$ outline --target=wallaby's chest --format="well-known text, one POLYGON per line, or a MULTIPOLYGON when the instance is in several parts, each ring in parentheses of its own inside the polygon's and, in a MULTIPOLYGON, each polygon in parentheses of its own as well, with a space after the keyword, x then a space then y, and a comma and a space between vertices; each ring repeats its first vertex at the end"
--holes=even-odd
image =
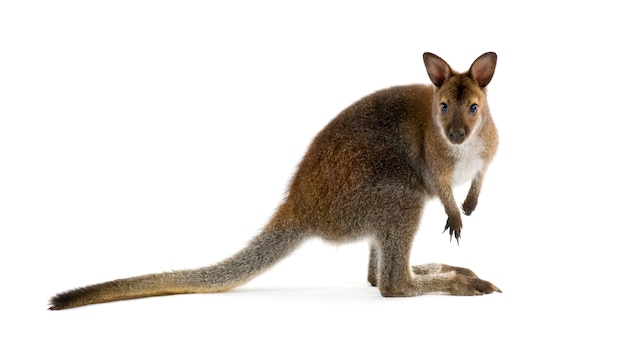
POLYGON ((464 183, 474 178, 483 166, 484 162, 481 158, 471 158, 463 159, 457 162, 454 167, 452 178, 452 185, 458 185, 464 183))
POLYGON ((452 185, 458 185, 473 179, 476 175, 484 166, 484 160, 482 156, 483 144, 481 140, 476 138, 460 146, 455 146, 452 151, 455 161, 452 174, 452 185))

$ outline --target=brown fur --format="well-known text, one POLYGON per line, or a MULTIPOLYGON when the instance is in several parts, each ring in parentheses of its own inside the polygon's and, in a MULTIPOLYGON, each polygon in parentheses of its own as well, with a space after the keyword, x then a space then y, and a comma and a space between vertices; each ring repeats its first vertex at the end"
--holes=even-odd
POLYGON ((471 270, 439 264, 432 264, 410 267, 409 262, 410 251, 425 202, 432 197, 439 197, 448 216, 445 229, 458 240, 462 229, 461 213, 452 193, 453 185, 470 178, 471 186, 462 208, 465 214, 470 215, 476 207, 485 172, 496 151, 498 140, 497 132, 488 109, 485 89, 495 71, 496 55, 492 52, 478 57, 466 73, 458 73, 452 70, 445 61, 431 53, 424 53, 424 62, 433 86, 415 85, 394 87, 374 93, 358 101, 343 111, 322 130, 313 141, 291 182, 287 196, 263 231, 236 255, 213 266, 198 269, 147 275, 102 283, 64 292, 52 298, 50 309, 62 309, 97 303, 161 295, 226 291, 246 283, 290 253, 306 238, 317 236, 332 242, 347 242, 366 238, 371 241, 368 281, 379 289, 383 296, 413 296, 428 293, 444 293, 454 295, 476 295, 500 290, 492 284, 479 278, 471 270))

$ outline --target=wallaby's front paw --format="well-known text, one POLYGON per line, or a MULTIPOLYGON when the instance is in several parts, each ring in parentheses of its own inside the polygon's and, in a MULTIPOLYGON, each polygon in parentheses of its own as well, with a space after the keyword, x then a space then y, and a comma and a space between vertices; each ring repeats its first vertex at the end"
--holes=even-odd
POLYGON ((475 209, 477 205, 477 200, 472 200, 468 198, 463 203, 461 207, 462 208, 465 215, 469 216, 475 209))
POLYGON ((459 239, 461 234, 462 222, 460 215, 449 215, 443 232, 445 233, 448 229, 449 230, 450 238, 450 242, 452 239, 453 234, 456 240, 457 240, 457 244, 459 244, 459 239))

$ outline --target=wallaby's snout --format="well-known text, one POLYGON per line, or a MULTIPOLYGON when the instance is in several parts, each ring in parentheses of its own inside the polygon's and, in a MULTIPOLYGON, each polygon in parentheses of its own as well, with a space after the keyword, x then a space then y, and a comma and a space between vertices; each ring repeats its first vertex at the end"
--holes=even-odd
POLYGON ((452 119, 445 126, 444 133, 452 144, 462 144, 466 139, 469 134, 470 130, 465 128, 468 126, 462 115, 456 115, 452 116, 452 119))
MULTIPOLYGON (((443 136, 453 145, 459 145, 464 143, 469 138, 480 121, 478 116, 470 111, 465 113, 464 107, 454 107, 454 110, 450 110, 451 108, 447 107, 447 103, 442 102, 438 116, 437 121, 440 125, 443 136)), ((467 104, 467 102, 461 102, 460 105, 467 104)), ((444 98, 443 98, 449 102, 450 98, 444 98)), ((454 102, 456 105, 458 102, 454 102)))
POLYGON ((465 139, 465 132, 464 128, 451 128, 448 133, 448 137, 452 143, 457 144, 461 144, 465 139))

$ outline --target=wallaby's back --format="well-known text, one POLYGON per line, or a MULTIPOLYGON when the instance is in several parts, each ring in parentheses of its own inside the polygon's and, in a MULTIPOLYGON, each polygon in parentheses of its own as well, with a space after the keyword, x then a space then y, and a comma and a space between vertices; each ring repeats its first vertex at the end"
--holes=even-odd
POLYGON ((422 200, 424 195, 420 174, 420 160, 415 159, 422 154, 425 125, 430 123, 430 105, 434 91, 431 86, 419 85, 394 87, 376 92, 358 101, 343 111, 322 130, 313 141, 291 183, 288 202, 295 204, 293 217, 306 219, 303 224, 311 227, 324 238, 341 241, 362 237, 372 225, 389 219, 392 214, 386 205, 398 200, 422 200))

